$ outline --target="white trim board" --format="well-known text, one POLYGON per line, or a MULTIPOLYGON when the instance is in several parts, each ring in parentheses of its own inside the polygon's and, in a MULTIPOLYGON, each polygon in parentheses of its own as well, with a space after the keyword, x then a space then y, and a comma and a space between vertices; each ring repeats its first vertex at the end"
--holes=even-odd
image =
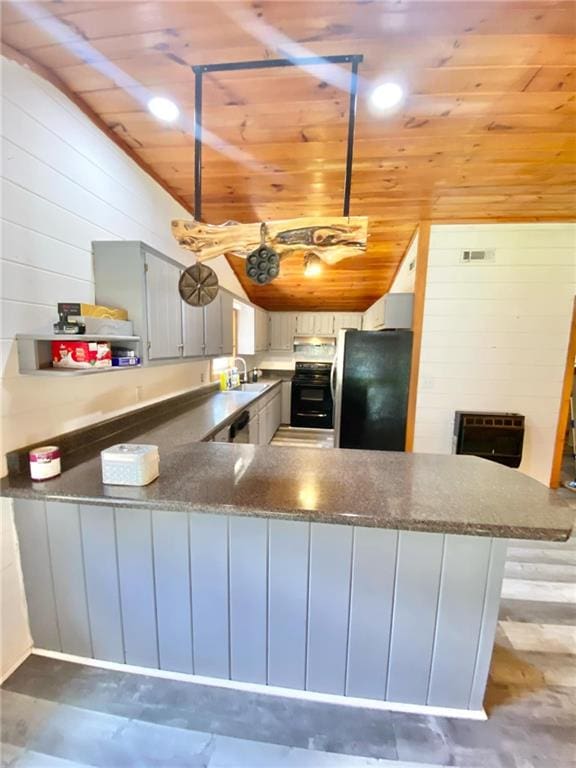
POLYGON ((308 701, 313 701, 372 710, 391 711, 439 717, 456 718, 483 721, 488 719, 485 710, 468 710, 445 707, 392 702, 293 689, 256 683, 249 683, 157 669, 96 659, 43 649, 33 648, 31 653, 45 657, 110 670, 223 688, 308 701))
POLYGON ((0 685, 2 685, 12 674, 34 651, 30 646, 25 652, 15 663, 10 666, 0 679, 0 685))

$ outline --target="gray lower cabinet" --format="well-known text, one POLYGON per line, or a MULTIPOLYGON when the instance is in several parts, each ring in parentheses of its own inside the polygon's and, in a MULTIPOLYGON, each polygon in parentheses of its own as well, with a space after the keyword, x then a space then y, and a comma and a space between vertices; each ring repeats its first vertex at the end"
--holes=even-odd
POLYGON ((281 391, 278 389, 274 396, 261 410, 259 414, 259 445, 266 445, 270 443, 281 422, 281 391))
POLYGON ((161 669, 346 696, 476 711, 481 709, 494 642, 507 541, 503 539, 369 528, 314 522, 105 506, 17 499, 14 508, 33 644, 37 648, 161 669))
POLYGON ((250 420, 248 427, 249 427, 249 443, 252 444, 258 445, 260 440, 260 414, 256 413, 250 420))
POLYGON ((205 356, 232 355, 232 330, 233 296, 221 288, 215 300, 204 308, 194 308, 183 302, 179 294, 178 285, 183 266, 142 242, 136 241, 100 241, 93 244, 96 303, 125 308, 134 325, 134 333, 142 338, 143 363, 166 361, 205 356))
POLYGON ((284 381, 281 386, 282 387, 281 396, 281 423, 284 424, 289 425, 291 420, 291 391, 292 385, 291 381, 284 381))

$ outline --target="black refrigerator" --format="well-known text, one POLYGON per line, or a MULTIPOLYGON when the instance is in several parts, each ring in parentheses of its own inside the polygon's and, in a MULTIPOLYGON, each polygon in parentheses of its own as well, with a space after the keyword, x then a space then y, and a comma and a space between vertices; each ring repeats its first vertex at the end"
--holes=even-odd
POLYGON ((361 331, 352 330, 342 330, 339 336, 336 356, 333 366, 332 386, 334 402, 334 447, 359 449, 404 451, 405 447, 406 424, 413 335, 411 330, 361 331))

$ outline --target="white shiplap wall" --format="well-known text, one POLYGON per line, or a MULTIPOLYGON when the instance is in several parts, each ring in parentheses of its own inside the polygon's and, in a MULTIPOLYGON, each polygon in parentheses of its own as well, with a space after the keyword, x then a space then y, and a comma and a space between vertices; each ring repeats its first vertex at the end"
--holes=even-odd
MULTIPOLYGON (((140 239, 188 265, 192 255, 178 247, 170 232, 170 220, 177 217, 190 218, 188 213, 94 125, 76 106, 54 87, 18 64, 2 59, 2 206, 1 357, 3 381, 3 452, 104 418, 116 412, 199 385, 201 375, 206 375, 208 362, 202 361, 150 369, 63 380, 18 376, 14 333, 47 330, 55 319, 55 306, 58 300, 94 301, 91 242, 100 239, 140 239)), ((245 295, 225 258, 212 262, 223 285, 241 296, 245 295)))
POLYGON ((399 293, 406 292, 413 293, 415 286, 416 263, 418 248, 418 240, 419 236, 417 232, 413 238, 404 256, 399 269, 389 290, 392 293, 399 293))
MULTIPOLYGON (((117 412, 197 386, 207 376, 209 364, 205 361, 70 379, 67 380, 18 375, 14 334, 49 329, 56 318, 56 302, 64 300, 94 301, 91 241, 101 239, 140 239, 188 265, 192 257, 177 246, 170 232, 170 220, 190 215, 111 141, 57 89, 18 64, 2 59, 2 222, 0 304, 0 369, 2 377, 2 475, 5 451, 98 421, 117 412)), ((1 639, 0 677, 4 676, 29 648, 30 640, 10 504, 1 504, 2 540, 0 571, 1 607, 1 639)), ((218 272, 221 284, 241 296, 245 295, 224 258, 211 263, 218 272)))
POLYGON ((576 224, 437 225, 432 227, 429 256, 415 430, 415 451, 451 453, 454 415, 455 410, 514 411, 526 415, 526 431, 523 459, 520 470, 546 484, 549 480, 576 281, 576 224), (460 251, 468 249, 495 249, 495 262, 476 265, 461 264, 460 251))

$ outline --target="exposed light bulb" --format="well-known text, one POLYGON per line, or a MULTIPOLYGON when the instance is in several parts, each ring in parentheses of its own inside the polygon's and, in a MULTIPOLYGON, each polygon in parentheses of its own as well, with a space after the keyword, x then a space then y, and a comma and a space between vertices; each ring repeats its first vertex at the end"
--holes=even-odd
POLYGON ((162 97, 154 97, 149 100, 147 105, 150 112, 161 121, 168 122, 173 122, 180 116, 180 111, 177 105, 169 99, 162 97))
POLYGON ((372 92, 370 98, 372 103, 375 108, 382 111, 393 107, 400 103, 404 95, 403 89, 397 83, 389 82, 378 85, 372 92))
POLYGON ((305 254, 304 261, 304 275, 307 277, 312 277, 320 275, 323 267, 322 262, 319 256, 313 253, 305 254))

